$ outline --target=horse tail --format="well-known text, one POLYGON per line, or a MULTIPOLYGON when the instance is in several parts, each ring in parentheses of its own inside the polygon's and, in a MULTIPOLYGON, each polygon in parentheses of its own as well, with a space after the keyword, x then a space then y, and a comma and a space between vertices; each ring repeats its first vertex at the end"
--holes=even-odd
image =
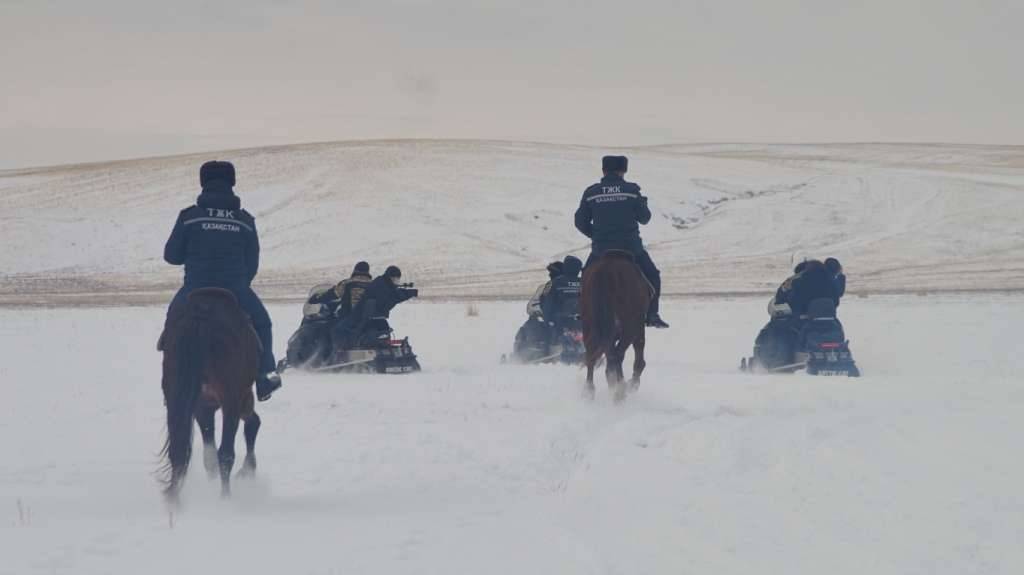
POLYGON ((190 313, 184 322, 176 340, 175 357, 177 377, 172 394, 167 399, 167 437, 163 452, 168 461, 167 465, 170 475, 168 482, 169 487, 173 486, 187 473, 192 451, 193 429, 193 419, 202 388, 202 375, 206 362, 206 355, 209 348, 209 330, 199 314, 190 313))
POLYGON ((592 359, 596 362, 602 353, 607 353, 614 348, 616 337, 615 315, 611 303, 611 295, 609 283, 612 278, 610 274, 600 268, 597 268, 591 285, 592 291, 589 301, 589 315, 592 320, 594 350, 592 359))

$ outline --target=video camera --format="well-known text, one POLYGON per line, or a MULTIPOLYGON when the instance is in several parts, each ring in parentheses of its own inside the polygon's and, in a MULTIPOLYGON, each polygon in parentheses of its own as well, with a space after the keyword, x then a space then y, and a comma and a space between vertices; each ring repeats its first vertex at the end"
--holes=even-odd
POLYGON ((414 282, 409 282, 407 283, 403 283, 396 286, 400 291, 405 293, 409 298, 413 298, 418 297, 418 289, 414 288, 414 282))

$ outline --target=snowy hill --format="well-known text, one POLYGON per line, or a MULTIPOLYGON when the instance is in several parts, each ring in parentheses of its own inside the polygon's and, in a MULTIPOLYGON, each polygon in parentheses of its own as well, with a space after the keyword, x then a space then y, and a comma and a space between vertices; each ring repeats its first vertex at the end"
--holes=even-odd
POLYGON ((300 297, 312 283, 341 277, 359 259, 368 259, 378 269, 395 262, 430 295, 465 297, 523 296, 542 278, 545 262, 570 252, 584 255, 587 243, 572 227, 572 214, 583 188, 597 179, 600 155, 615 151, 631 156, 630 178, 642 184, 656 217, 641 231, 664 275, 668 294, 767 293, 784 277, 794 258, 836 256, 848 267, 852 291, 860 293, 1024 288, 1024 148, 938 145, 692 145, 613 150, 540 144, 472 141, 367 141, 267 148, 178 157, 0 172, 0 213, 4 242, 0 255, 0 302, 163 300, 180 279, 180 271, 162 262, 162 247, 176 215, 198 193, 197 168, 203 161, 217 157, 236 163, 243 206, 257 216, 264 250, 259 289, 270 297, 300 297))

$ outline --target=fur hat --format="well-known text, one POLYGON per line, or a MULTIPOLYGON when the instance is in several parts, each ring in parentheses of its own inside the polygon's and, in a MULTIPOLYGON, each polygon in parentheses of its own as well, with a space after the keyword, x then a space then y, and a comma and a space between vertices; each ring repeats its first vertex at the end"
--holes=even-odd
POLYGON ((201 186, 206 187, 208 183, 217 180, 222 181, 233 187, 236 183, 234 166, 230 162, 222 161, 210 161, 203 164, 200 169, 200 180, 201 186))
POLYGON ((359 274, 366 275, 370 273, 370 267, 368 263, 364 261, 360 261, 354 266, 353 271, 353 275, 359 274))
POLYGON ((628 171, 628 158, 625 156, 604 156, 602 159, 602 168, 604 172, 622 172, 624 173, 628 171))
POLYGON ((387 277, 397 279, 401 278, 402 274, 401 270, 397 266, 391 265, 385 271, 384 275, 387 277))

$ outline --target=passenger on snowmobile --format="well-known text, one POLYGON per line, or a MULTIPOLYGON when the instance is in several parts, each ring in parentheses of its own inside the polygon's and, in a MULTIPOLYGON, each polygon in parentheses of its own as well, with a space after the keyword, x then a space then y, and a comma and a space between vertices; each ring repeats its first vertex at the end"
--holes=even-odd
POLYGON ((787 317, 793 314, 789 302, 794 281, 806 267, 808 260, 804 260, 796 265, 791 276, 784 281, 777 290, 775 296, 770 302, 768 308, 768 313, 773 318, 780 317, 787 317))
POLYGON ((195 204, 181 211, 165 247, 164 258, 170 265, 184 265, 184 284, 174 297, 168 309, 168 318, 178 306, 183 305, 188 295, 196 289, 214 287, 226 289, 234 293, 240 305, 250 316, 262 346, 256 392, 260 401, 266 401, 282 384, 273 355, 271 317, 251 286, 259 267, 259 241, 253 216, 241 208, 239 197, 232 192, 236 182, 234 166, 230 162, 212 161, 203 164, 200 169, 200 182, 202 190, 195 204))
POLYGON ((561 274, 552 280, 549 292, 542 300, 543 318, 549 326, 553 327, 557 334, 561 329, 578 325, 579 321, 579 301, 581 290, 581 283, 579 275, 582 267, 582 262, 576 257, 569 255, 564 259, 561 274))
POLYGON ((362 332, 368 322, 373 319, 387 319, 392 309, 400 303, 418 296, 418 290, 401 284, 401 270, 396 266, 389 266, 383 275, 376 278, 368 285, 361 299, 349 315, 338 323, 332 333, 336 347, 346 347, 352 344, 362 332))
POLYGON ((659 271, 644 248, 639 232, 639 224, 647 224, 651 218, 647 198, 641 195, 639 185, 625 180, 624 176, 628 169, 628 159, 624 156, 605 156, 602 160, 603 177, 601 181, 587 188, 575 213, 575 227, 592 241, 592 250, 585 267, 609 250, 620 250, 630 252, 655 291, 648 311, 647 325, 659 328, 670 327, 659 316, 659 301, 661 290, 661 280, 659 271))

